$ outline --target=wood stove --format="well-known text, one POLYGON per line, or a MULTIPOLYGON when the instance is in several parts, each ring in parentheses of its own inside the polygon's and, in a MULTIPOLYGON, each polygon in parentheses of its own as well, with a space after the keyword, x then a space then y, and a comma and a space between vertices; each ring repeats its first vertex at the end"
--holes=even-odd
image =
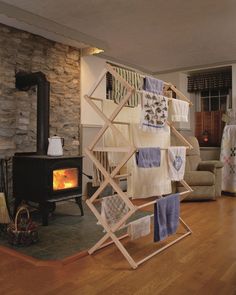
POLYGON ((43 226, 48 224, 48 215, 51 210, 53 210, 56 202, 68 199, 74 198, 79 206, 81 211, 81 215, 83 215, 83 210, 81 201, 82 191, 82 157, 78 156, 72 157, 50 157, 45 155, 25 154, 16 154, 13 158, 13 194, 15 198, 15 205, 17 208, 22 201, 31 201, 39 204, 42 215, 43 226))
POLYGON ((50 210, 55 209, 55 202, 64 200, 74 198, 79 206, 81 211, 81 215, 83 215, 83 211, 81 199, 82 195, 82 156, 65 156, 57 157, 47 156, 48 141, 49 133, 49 101, 50 85, 44 74, 40 72, 27 74, 21 72, 16 75, 16 86, 19 90, 26 91, 33 85, 37 85, 37 151, 34 153, 16 153, 13 158, 13 196, 15 199, 15 213, 17 208, 22 201, 30 201, 38 203, 42 214, 42 221, 43 225, 48 225, 48 217, 50 210))

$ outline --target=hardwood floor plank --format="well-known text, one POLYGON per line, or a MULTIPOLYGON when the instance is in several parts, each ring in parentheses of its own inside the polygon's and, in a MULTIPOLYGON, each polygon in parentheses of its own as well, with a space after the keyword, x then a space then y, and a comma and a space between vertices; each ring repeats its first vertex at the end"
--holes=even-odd
MULTIPOLYGON (((90 256, 85 257, 66 265, 59 265, 54 267, 33 265, 9 254, 0 252, 0 295, 26 295, 30 294, 51 295, 102 295, 106 294, 139 295, 151 294, 172 295, 189 295, 202 294, 227 295, 236 294, 236 253, 235 249, 236 241, 236 197, 222 197, 216 201, 181 203, 181 215, 193 231, 193 234, 151 259, 134 270, 130 269, 129 265, 115 246, 110 246, 90 256)), ((160 245, 152 243, 152 236, 135 241, 126 240, 125 244, 135 257, 142 257, 160 245)))

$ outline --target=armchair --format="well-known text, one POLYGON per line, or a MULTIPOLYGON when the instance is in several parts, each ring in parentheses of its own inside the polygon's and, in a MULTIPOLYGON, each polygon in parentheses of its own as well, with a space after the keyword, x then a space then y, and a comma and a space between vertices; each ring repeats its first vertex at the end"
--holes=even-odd
MULTIPOLYGON (((192 144, 193 148, 192 150, 188 149, 186 153, 186 163, 184 179, 191 187, 194 191, 184 200, 216 200, 221 194, 221 178, 223 163, 217 160, 206 161, 202 161, 200 157, 200 150, 198 141, 196 137, 191 136, 186 139, 192 144)), ((185 190, 180 183, 177 183, 176 191, 180 192, 185 190)))

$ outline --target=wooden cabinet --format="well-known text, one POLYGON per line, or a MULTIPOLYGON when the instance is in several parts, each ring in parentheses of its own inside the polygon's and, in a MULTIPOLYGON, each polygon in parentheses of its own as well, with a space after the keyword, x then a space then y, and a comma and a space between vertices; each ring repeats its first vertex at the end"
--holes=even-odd
POLYGON ((224 123, 221 119, 223 111, 212 111, 210 112, 196 112, 195 115, 195 135, 197 138, 199 142, 200 146, 220 146, 224 123), (208 140, 207 142, 203 140, 203 134, 205 130, 208 134, 208 140))

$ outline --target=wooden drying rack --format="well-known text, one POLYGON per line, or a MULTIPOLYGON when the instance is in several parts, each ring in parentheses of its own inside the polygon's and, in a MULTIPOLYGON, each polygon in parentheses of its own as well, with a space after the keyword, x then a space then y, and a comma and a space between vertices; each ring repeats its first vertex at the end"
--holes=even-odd
MULTIPOLYGON (((137 262, 135 261, 120 241, 129 235, 127 234, 117 237, 114 233, 124 227, 124 223, 137 211, 156 202, 156 200, 137 206, 131 202, 126 192, 123 192, 119 185, 119 179, 130 176, 127 174, 119 175, 120 169, 124 166, 137 150, 135 146, 130 143, 115 125, 120 124, 125 124, 127 123, 115 121, 115 119, 119 113, 126 104, 133 93, 137 90, 132 86, 115 71, 111 65, 107 64, 89 93, 85 95, 85 99, 88 103, 104 121, 104 124, 91 143, 85 150, 86 153, 93 163, 100 171, 104 176, 104 180, 91 198, 86 200, 87 204, 107 233, 88 251, 89 255, 93 253, 97 250, 114 243, 127 260, 132 268, 135 269, 141 264, 149 259, 192 233, 188 225, 180 218, 178 219, 186 231, 186 232, 176 239, 137 262), (127 92, 109 118, 101 110, 94 102, 94 101, 103 99, 92 97, 95 91, 106 75, 107 71, 127 89, 127 92), (129 210, 115 225, 111 226, 108 225, 94 205, 98 200, 100 194, 109 183, 117 194, 125 203, 128 206, 129 210), (93 151, 122 152, 126 154, 110 174, 94 155, 93 151), (108 128, 111 128, 114 133, 122 139, 126 146, 122 147, 95 147, 108 128), (106 242, 110 237, 111 241, 106 242)), ((177 137, 182 141, 187 148, 192 148, 191 144, 182 136, 172 124, 168 122, 168 124, 177 137)), ((183 180, 181 182, 186 191, 180 193, 180 201, 182 201, 187 195, 193 191, 189 185, 183 180)), ((187 101, 191 106, 191 102, 178 90, 170 83, 164 83, 169 87, 183 100, 187 101)))

